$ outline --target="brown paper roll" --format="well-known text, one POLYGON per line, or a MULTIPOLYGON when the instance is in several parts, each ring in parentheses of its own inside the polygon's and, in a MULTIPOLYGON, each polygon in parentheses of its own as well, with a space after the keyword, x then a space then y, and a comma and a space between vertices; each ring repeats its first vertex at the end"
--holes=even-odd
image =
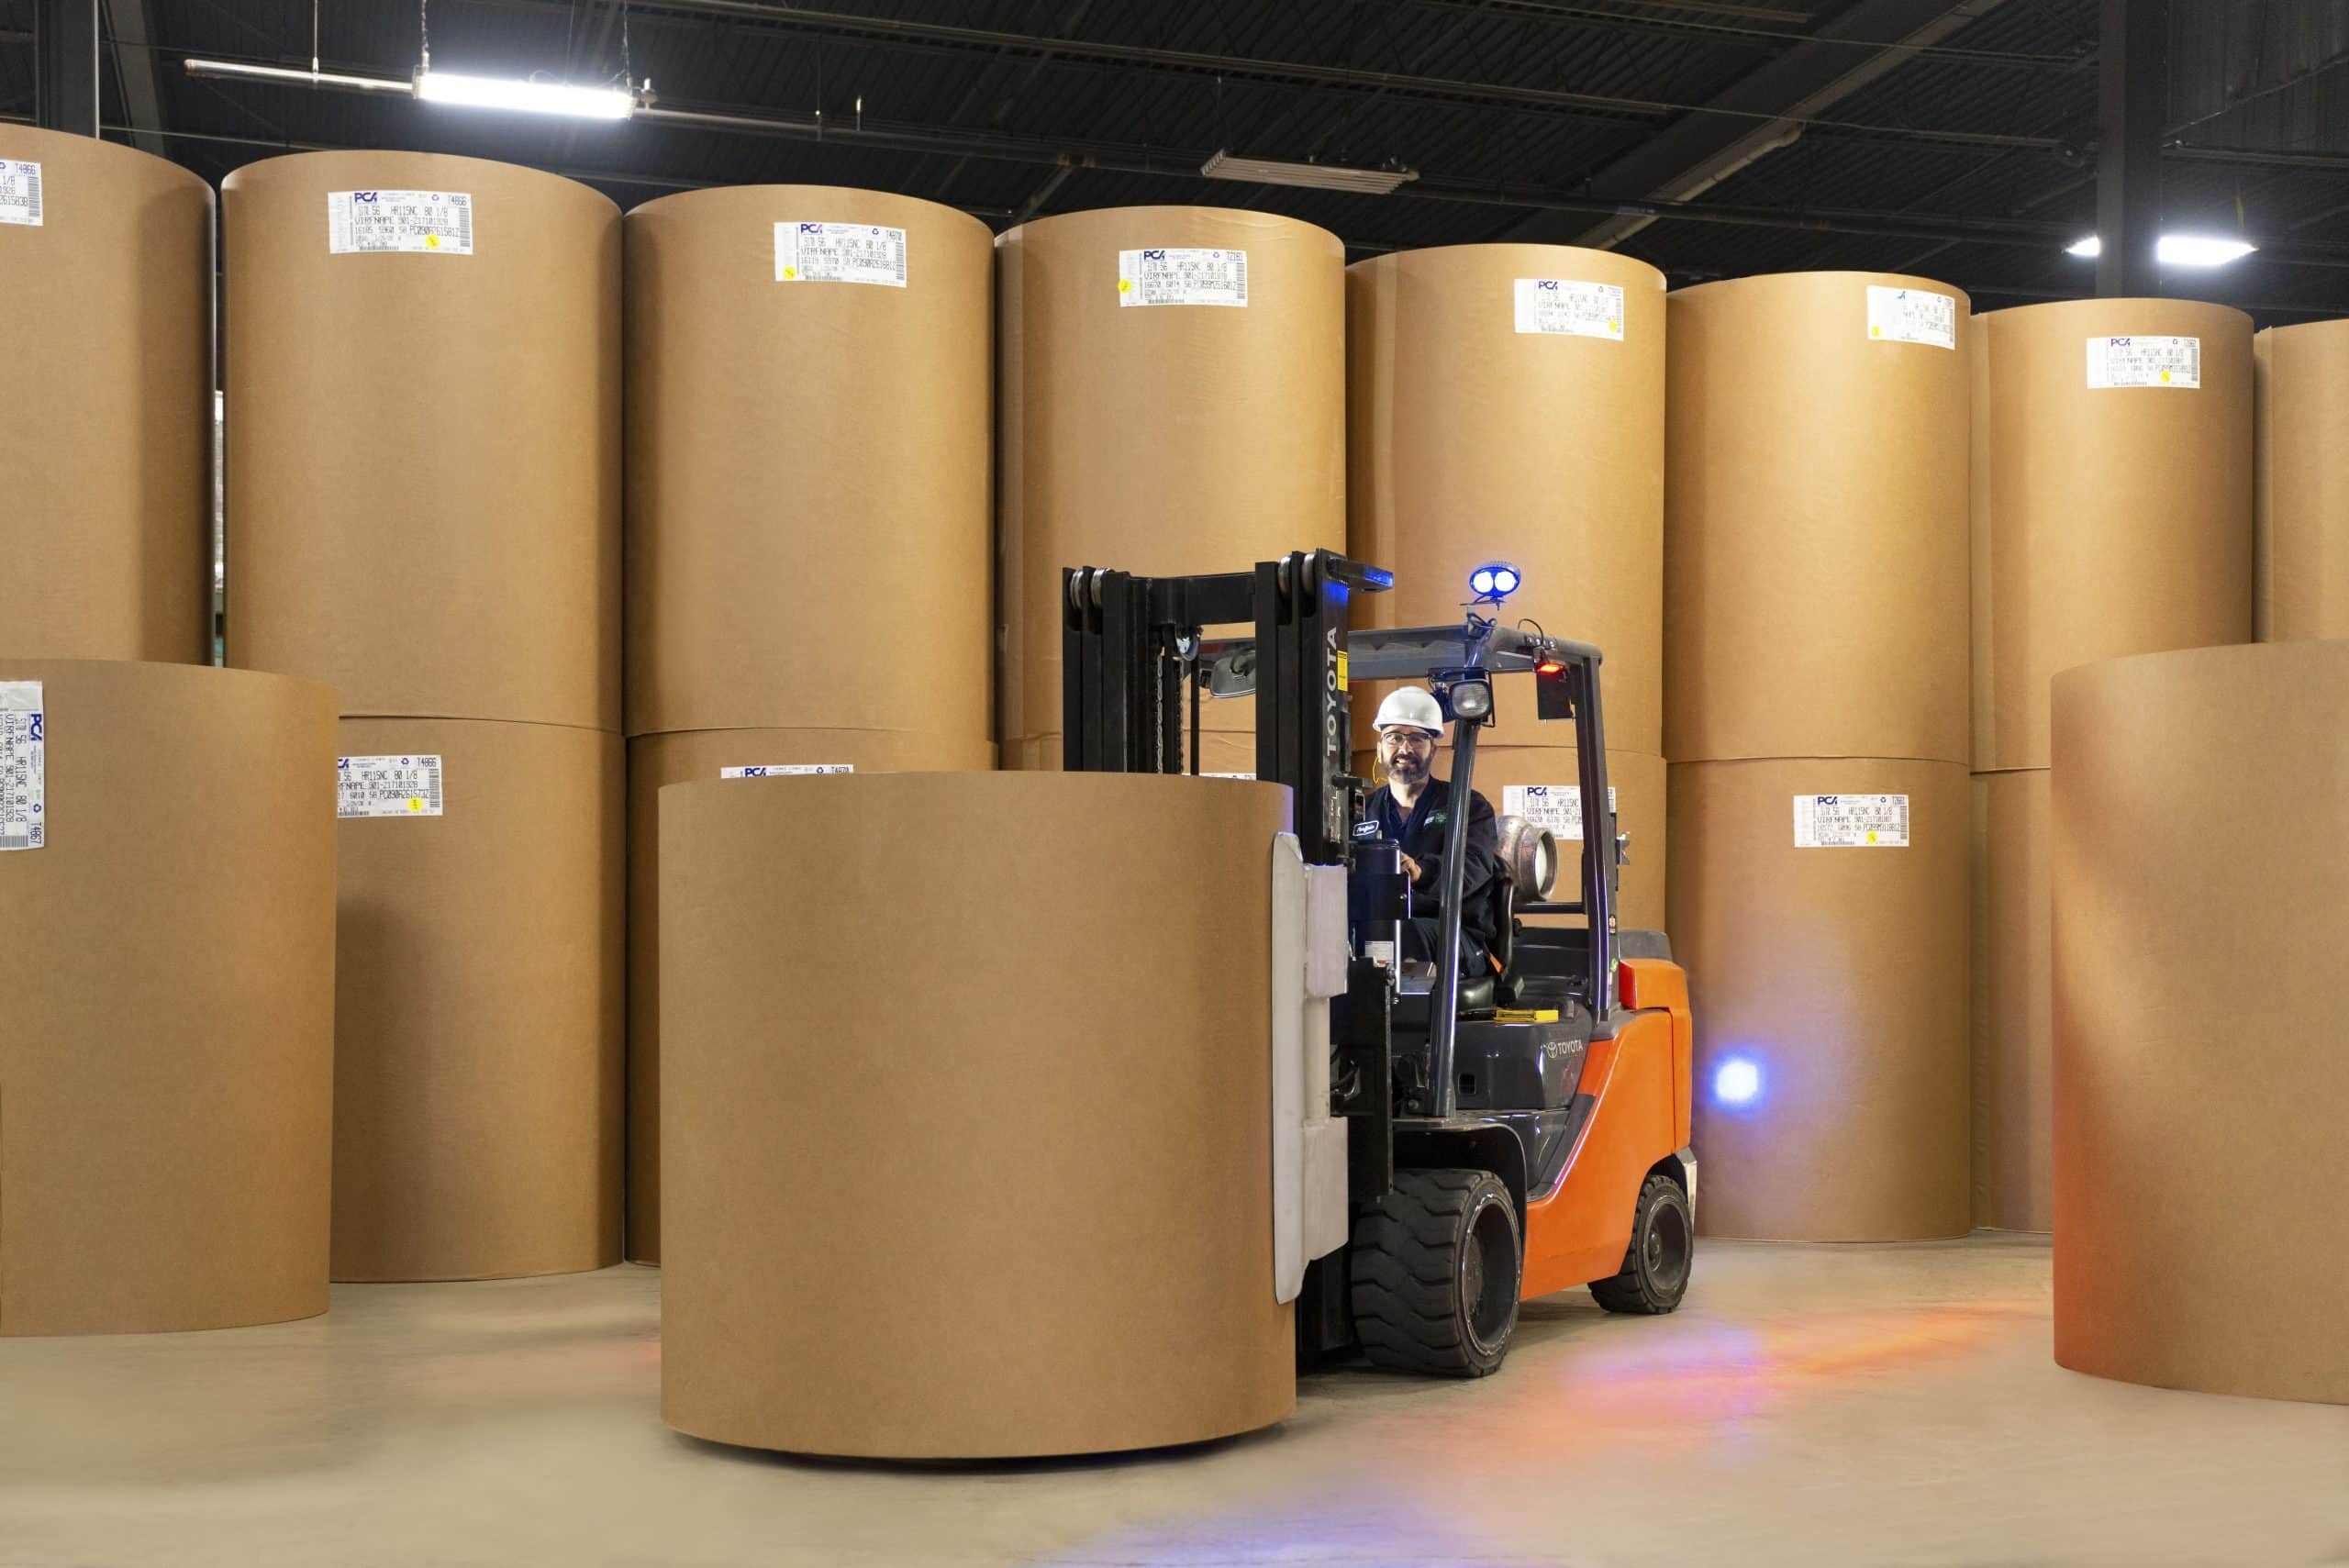
POLYGON ((0 652, 51 657, 211 662, 212 195, 204 180, 166 161, 107 142, 13 125, 0 125, 0 161, 29 161, 41 167, 40 222, 0 221, 0 278, 6 279, 0 337, 0 429, 7 432, 7 504, 0 508, 0 551, 13 583, 0 652))
POLYGON ((2256 636, 2264 641, 2349 638, 2349 321, 2323 321, 2262 331, 2254 339, 2256 394, 2256 636))
POLYGON ((2349 707, 2349 643, 2324 641, 2179 652, 2107 662, 2055 677, 2054 694, 2054 1347, 2062 1365, 2113 1378, 2211 1392, 2349 1403, 2349 1343, 2340 1306, 2349 1288, 2349 969, 2341 962, 2341 930, 2349 918, 2349 790, 2340 714, 2349 707))
POLYGON ((2053 1158, 2052 1020, 2050 1015, 2049 780, 2044 769, 1974 777, 1973 1108, 1973 1220, 1979 1227, 2044 1233, 2053 1228, 2053 1158))
POLYGON ((513 165, 431 154, 336 151, 271 159, 240 168, 225 180, 226 369, 229 662, 324 679, 339 686, 346 716, 434 716, 619 728, 619 219, 614 205, 584 185, 513 165), (395 188, 470 195, 476 245, 472 254, 330 254, 332 194, 395 188))
POLYGON ((1862 758, 1675 764, 1671 768, 1669 904, 1674 952, 1688 973, 1696 1025, 1694 1139, 1709 1177, 1702 1224, 1707 1235, 1824 1241, 1910 1240, 1964 1234, 1968 1229, 1967 1014, 1968 778, 1963 764, 1862 758), (1906 795, 1909 807, 1909 847, 1797 848, 1794 798, 1819 795, 1906 795), (1759 1085, 1742 1104, 1723 1096, 1721 1069, 1735 1060, 1753 1065, 1759 1085))
MULTIPOLYGON (((1161 206, 1096 210, 1033 221, 999 236, 999 415, 1002 690, 998 724, 1008 766, 1016 765, 1019 742, 1061 732, 1062 570, 1088 565, 1159 575, 1245 571, 1291 550, 1344 547, 1344 289, 1341 243, 1322 228, 1270 214, 1217 208, 1161 206), (1247 305, 1120 305, 1120 252, 1179 247, 1245 251, 1247 305)), ((1252 702, 1211 704, 1206 721, 1224 729, 1252 730, 1252 702)))
POLYGON ((1677 762, 1805 756, 1965 761, 1967 753, 1967 296, 1948 285, 1911 276, 1827 272, 1757 276, 1693 287, 1669 295, 1664 606, 1664 754, 1677 762), (1903 291, 1951 299, 1950 347, 1906 339, 1886 317, 1903 291))
POLYGON ((692 783, 664 791, 662 815, 665 1227, 662 1339, 663 1419, 696 1437, 797 1451, 894 1458, 979 1458, 1115 1451, 1205 1440, 1279 1421, 1295 1404, 1293 1312, 1274 1300, 1271 1196, 1269 901, 1272 837, 1289 826, 1287 793, 1274 786, 1174 778, 996 773, 692 783), (906 951, 905 906, 871 894, 930 878, 937 842, 956 844, 963 874, 932 884, 917 954, 906 951))
POLYGON ((1977 509, 1988 539, 1976 548, 1974 768, 1987 771, 2048 766, 2048 683, 2054 673, 2078 663, 2164 649, 2247 641, 2252 634, 2252 357, 2250 317, 2230 307, 2185 301, 2097 299, 2028 306, 1984 316, 1987 439, 1977 478, 1988 499, 1977 509), (2196 337, 2200 342, 2200 387, 2089 387, 2087 343, 2118 335, 2196 337))
MULTIPOLYGON (((1624 929, 1665 929, 1666 766, 1661 758, 1610 749, 1608 753, 1610 787, 1615 793, 1619 832, 1631 835, 1631 861, 1621 867, 1618 888, 1618 926, 1624 929)), ((1474 785, 1499 813, 1509 811, 1511 785, 1545 785, 1553 790, 1578 787, 1578 754, 1573 747, 1485 747, 1479 744, 1474 785)), ((1563 840, 1555 900, 1569 901, 1579 897, 1578 842, 1563 840)), ((1355 751, 1353 764, 1358 775, 1384 782, 1374 751, 1355 751)), ((1581 925, 1581 917, 1527 917, 1540 924, 1581 925)), ((1449 749, 1438 754, 1438 775, 1453 776, 1449 749)))
POLYGON ((621 1177, 622 744, 616 735, 563 727, 445 720, 344 720, 344 756, 438 755, 442 758, 443 816, 344 821, 341 825, 333 1262, 337 1280, 467 1279, 583 1271, 618 1262, 621 1177))
MULTIPOLYGON (((672 784, 720 777, 726 768, 845 766, 860 773, 993 771, 996 751, 990 742, 879 732, 755 728, 683 732, 637 737, 629 742, 627 1215, 625 1251, 629 1262, 660 1262, 659 841, 657 805, 661 790, 672 784)), ((935 859, 930 874, 912 887, 893 890, 897 900, 919 896, 937 877, 949 874, 957 848, 928 838, 924 825, 907 822, 897 829, 928 841, 935 859)), ((744 779, 744 787, 759 787, 768 780, 744 779)))
MULTIPOLYGON (((44 847, 0 852, 0 954, 6 955, 8 1026, 0 1031, 0 1335, 178 1331, 285 1320, 326 1310, 334 973, 333 693, 309 683, 184 666, 0 659, 0 682, 39 684, 45 731, 44 847)), ((0 740, 0 793, 8 790, 7 744, 0 740)))
POLYGON ((810 186, 751 186, 685 193, 637 207, 628 217, 629 733, 763 725, 907 731, 985 742, 990 739, 993 250, 986 226, 952 207, 883 193, 810 186), (806 222, 902 229, 907 270, 903 285, 779 279, 777 229, 806 222), (919 630, 919 636, 873 636, 875 617, 919 630))
MULTIPOLYGON (((1354 624, 1366 628, 1457 623, 1476 565, 1503 559, 1520 569, 1524 584, 1498 613, 1506 622, 1531 617, 1554 634, 1597 643, 1606 651, 1606 714, 1609 743, 1638 753, 1662 754, 1664 278, 1651 265, 1610 252, 1555 246, 1488 243, 1385 254, 1348 269, 1349 553, 1396 573, 1395 589, 1354 599, 1354 624), (1519 281, 1616 288, 1620 317, 1573 317, 1576 332, 1536 306, 1520 328, 1519 281)), ((1508 679, 1495 744, 1539 744, 1530 677, 1508 679)), ((1356 695, 1357 744, 1369 747, 1379 686, 1356 695)))

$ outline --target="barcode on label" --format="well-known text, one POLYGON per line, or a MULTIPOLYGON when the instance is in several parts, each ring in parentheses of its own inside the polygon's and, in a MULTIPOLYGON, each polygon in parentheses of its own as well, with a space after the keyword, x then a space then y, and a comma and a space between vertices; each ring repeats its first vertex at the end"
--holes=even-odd
POLYGON ((443 814, 443 765, 440 755, 408 754, 340 758, 338 762, 338 816, 345 819, 402 817, 438 817, 443 814))
POLYGON ((775 281, 787 283, 830 282, 905 288, 907 284, 907 244, 906 229, 876 226, 805 221, 775 223, 775 281))
POLYGON ((852 764, 786 764, 783 765, 754 765, 721 767, 719 773, 720 779, 753 778, 785 776, 839 774, 852 774, 855 770, 852 764))
POLYGON ((41 682, 0 682, 0 851, 39 850, 45 846, 46 822, 45 790, 46 717, 41 682))
POLYGON ((1794 843, 1797 848, 1887 848, 1909 847, 1909 806, 1907 795, 1793 795, 1794 843))
POLYGON ((328 193, 329 254, 391 253, 471 255, 473 250, 473 217, 471 195, 465 193, 382 190, 328 193))
POLYGON ((39 227, 44 225, 42 165, 33 161, 0 160, 0 224, 39 227))

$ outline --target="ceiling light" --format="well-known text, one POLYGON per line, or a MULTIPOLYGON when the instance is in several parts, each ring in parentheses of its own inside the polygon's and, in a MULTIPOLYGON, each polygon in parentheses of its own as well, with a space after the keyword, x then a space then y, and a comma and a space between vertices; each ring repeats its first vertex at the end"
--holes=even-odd
POLYGON ((407 81, 194 58, 184 61, 184 69, 192 76, 263 81, 359 92, 410 95, 413 85, 407 81))
POLYGON ((1363 169, 1308 162, 1298 162, 1237 157, 1219 150, 1200 167, 1204 176, 1237 181, 1375 195, 1389 194, 1403 183, 1418 179, 1418 172, 1406 169, 1363 169))
POLYGON ((634 93, 624 87, 593 87, 525 80, 470 76, 427 69, 417 74, 414 89, 416 97, 426 102, 611 120, 627 119, 636 108, 634 93))
MULTIPOLYGON (((2188 235, 2165 235, 2157 241, 2156 257, 2164 264, 2186 267, 2209 267, 2225 264, 2254 252, 2257 247, 2243 239, 2220 237, 2188 235)), ((2092 259, 2101 254, 2100 238, 2091 235, 2066 248, 2068 255, 2092 259)))

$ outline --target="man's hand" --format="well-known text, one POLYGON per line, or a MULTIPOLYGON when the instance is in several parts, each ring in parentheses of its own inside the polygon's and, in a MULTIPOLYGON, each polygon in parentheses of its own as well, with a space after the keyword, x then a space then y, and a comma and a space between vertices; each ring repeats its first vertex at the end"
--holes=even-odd
POLYGON ((1422 867, 1409 855, 1398 851, 1398 860, 1401 867, 1408 879, 1415 884, 1419 882, 1422 875, 1422 867))

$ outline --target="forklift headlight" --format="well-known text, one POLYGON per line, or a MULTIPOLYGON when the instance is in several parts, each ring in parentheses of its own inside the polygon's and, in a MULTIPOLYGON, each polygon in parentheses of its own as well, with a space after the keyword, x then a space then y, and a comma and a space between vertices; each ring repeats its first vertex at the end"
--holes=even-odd
POLYGON ((1479 722, 1492 712, 1492 691, 1488 684, 1479 682, 1467 682, 1453 686, 1450 694, 1452 708, 1458 718, 1479 722))

